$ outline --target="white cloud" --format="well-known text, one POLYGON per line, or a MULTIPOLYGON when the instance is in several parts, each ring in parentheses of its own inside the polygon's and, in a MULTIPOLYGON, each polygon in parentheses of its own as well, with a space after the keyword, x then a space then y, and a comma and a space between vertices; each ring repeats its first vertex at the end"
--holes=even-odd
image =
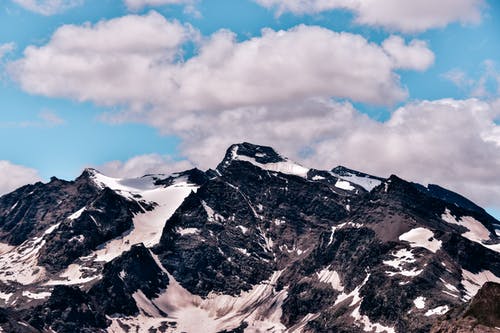
POLYGON ((466 100, 451 100, 426 101, 410 104, 396 110, 389 121, 383 124, 375 122, 361 126, 355 123, 345 125, 352 130, 322 141, 315 149, 316 154, 312 157, 312 161, 324 165, 332 164, 334 161, 377 174, 386 175, 393 173, 405 178, 423 183, 437 183, 466 195, 480 204, 500 207, 500 127, 493 121, 498 112, 495 105, 474 99, 466 100))
POLYGON ((188 5, 192 4, 195 0, 124 0, 125 3, 128 8, 132 10, 138 10, 144 7, 149 6, 159 6, 163 5, 180 4, 184 4, 188 5))
POLYGON ((255 107, 245 107, 223 111, 217 114, 188 114, 173 121, 163 122, 158 117, 156 125, 162 130, 177 134, 181 140, 181 153, 194 163, 202 168, 214 167, 222 158, 225 150, 232 143, 246 141, 273 146, 285 155, 311 167, 329 169, 340 164, 377 175, 388 176, 393 173, 409 180, 425 183, 436 183, 462 193, 483 206, 500 207, 500 127, 492 121, 500 115, 499 103, 488 103, 476 99, 424 101, 409 104, 395 111, 387 122, 380 123, 359 112, 351 104, 315 99, 298 103, 255 107))
POLYGON ((53 127, 62 125, 66 123, 66 121, 59 116, 53 111, 48 109, 45 109, 40 112, 38 116, 41 119, 42 123, 41 121, 42 126, 44 126, 53 127))
POLYGON ((0 61, 2 60, 5 55, 11 52, 15 49, 15 43, 12 42, 8 43, 0 44, 0 61))
POLYGON ((478 23, 481 19, 481 10, 484 5, 484 0, 422 0, 418 1, 412 0, 253 0, 265 7, 276 9, 279 16, 284 12, 291 12, 297 14, 309 14, 336 9, 344 9, 354 12, 357 23, 366 25, 383 27, 390 30, 408 32, 418 32, 433 28, 443 27, 453 22, 470 23, 478 23))
MULTIPOLYGON (((423 41, 404 42, 400 37, 391 37, 380 46, 354 34, 334 32, 320 27, 298 26, 286 31, 264 30, 261 36, 238 43, 233 33, 223 30, 203 39, 191 27, 167 20, 157 12, 142 16, 133 15, 101 22, 96 25, 64 26, 58 29, 46 45, 26 48, 23 58, 9 66, 10 72, 27 92, 121 107, 125 110, 108 117, 117 121, 134 121, 148 123, 164 133, 179 136, 182 155, 202 168, 214 167, 221 159, 226 148, 234 142, 249 141, 274 146, 282 152, 312 167, 327 168, 342 164, 384 176, 394 173, 415 181, 439 183, 465 194, 481 204, 500 207, 500 162, 499 127, 492 120, 500 114, 499 104, 482 102, 476 99, 462 101, 444 100, 413 103, 395 111, 388 122, 380 123, 359 112, 348 102, 332 102, 330 97, 343 98, 370 103, 391 103, 405 98, 406 94, 395 71, 399 69, 423 70, 432 64, 433 55, 423 41), (199 45, 196 54, 188 60, 182 60, 182 47, 193 40, 199 45)), ((190 162, 177 162, 158 155, 146 155, 123 162, 112 162, 101 168, 103 172, 118 176, 135 176, 150 172, 169 172, 190 167, 190 162)))
POLYGON ((172 118, 185 111, 218 110, 256 104, 267 104, 320 96, 346 98, 356 101, 379 104, 390 104, 404 99, 408 94, 400 84, 398 75, 394 71, 401 67, 421 69, 429 63, 432 53, 423 42, 413 41, 408 45, 397 45, 397 51, 412 55, 412 63, 403 63, 396 52, 389 53, 380 46, 369 42, 359 35, 335 32, 321 27, 301 25, 286 31, 263 30, 262 35, 239 43, 232 32, 221 30, 202 40, 191 27, 168 21, 158 13, 152 12, 144 16, 131 15, 92 25, 75 26, 71 25, 63 26, 56 31, 48 44, 40 47, 30 46, 24 52, 24 57, 9 66, 10 72, 26 91, 47 96, 72 98, 81 101, 91 101, 103 105, 122 105, 136 111, 148 107, 167 109, 172 118), (195 41, 200 49, 192 58, 183 61, 181 56, 184 43, 195 41))
POLYGON ((0 82, 7 78, 8 75, 5 72, 5 68, 4 68, 7 61, 6 56, 14 50, 16 46, 16 44, 12 42, 8 43, 0 44, 0 82))
POLYGON ((190 28, 175 21, 170 22, 155 11, 143 16, 132 15, 101 22, 94 25, 86 24, 82 26, 66 25, 58 28, 47 45, 40 47, 30 46, 24 50, 25 58, 9 66, 26 91, 48 96, 58 96, 71 98, 81 101, 91 100, 99 104, 109 105, 127 103, 140 103, 147 104, 156 103, 158 98, 162 98, 167 87, 173 84, 172 78, 160 76, 162 68, 173 63, 180 55, 180 47, 188 38, 192 38, 190 28))
POLYGON ((73 7, 83 4, 84 0, 11 0, 15 3, 28 10, 47 16, 57 14, 62 12, 73 7))
POLYGON ((391 36, 384 41, 382 45, 384 50, 390 55, 394 62, 396 68, 416 70, 419 71, 423 71, 429 68, 434 62, 434 54, 428 47, 426 42, 419 40, 413 40, 406 46, 404 39, 398 36, 391 36))
POLYGON ((100 171, 105 174, 110 176, 124 178, 139 177, 148 174, 170 174, 174 172, 182 171, 193 168, 193 164, 185 160, 174 160, 170 157, 157 154, 149 154, 143 155, 136 156, 124 162, 118 161, 112 161, 96 167, 100 171))
POLYGON ((37 170, 23 166, 17 165, 10 162, 11 161, 0 160, 0 175, 2 175, 0 178, 0 195, 8 193, 22 186, 27 184, 36 182, 41 180, 37 170))
POLYGON ((442 77, 447 80, 451 82, 458 87, 463 88, 470 87, 473 83, 474 85, 474 80, 468 78, 466 73, 462 70, 455 68, 443 74, 442 77))
POLYGON ((455 68, 441 75, 444 79, 448 80, 471 96, 485 98, 493 98, 500 95, 500 71, 497 70, 495 61, 491 60, 484 60, 481 66, 479 77, 475 78, 472 77, 462 70, 455 68))

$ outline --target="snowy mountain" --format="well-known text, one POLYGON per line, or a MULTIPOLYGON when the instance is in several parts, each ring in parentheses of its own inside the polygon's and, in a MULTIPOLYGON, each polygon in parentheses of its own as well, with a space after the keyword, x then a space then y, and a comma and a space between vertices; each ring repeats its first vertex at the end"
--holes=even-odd
POLYGON ((6 332, 388 332, 427 332, 438 327, 444 316, 461 312, 486 282, 500 283, 500 223, 466 198, 436 185, 423 186, 392 176, 386 179, 339 166, 329 171, 306 168, 280 155, 271 148, 243 143, 229 147, 223 160, 214 170, 202 171, 195 169, 171 175, 149 175, 136 179, 114 179, 88 168, 74 182, 53 178, 50 182, 25 186, 0 198, 0 327, 6 332))

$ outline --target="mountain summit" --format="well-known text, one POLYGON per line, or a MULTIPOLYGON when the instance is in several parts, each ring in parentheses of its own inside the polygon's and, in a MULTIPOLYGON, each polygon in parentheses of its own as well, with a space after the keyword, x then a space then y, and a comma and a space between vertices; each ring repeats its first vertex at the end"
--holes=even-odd
MULTIPOLYGON (((386 179, 340 166, 329 170, 309 169, 283 157, 270 147, 243 143, 230 146, 223 160, 214 171, 193 169, 167 176, 149 175, 135 179, 116 179, 88 169, 74 181, 52 180, 46 184, 27 185, 0 198, 0 298, 3 308, 0 312, 0 327, 7 332, 420 332, 443 328, 443 315, 462 314, 461 309, 479 309, 478 297, 470 301, 487 281, 500 283, 500 223, 475 204, 460 195, 435 185, 427 187, 406 181, 394 175, 386 179)), ((494 313, 480 323, 486 326, 497 322, 494 313)), ((481 304, 489 304, 487 292, 481 292, 481 304)))

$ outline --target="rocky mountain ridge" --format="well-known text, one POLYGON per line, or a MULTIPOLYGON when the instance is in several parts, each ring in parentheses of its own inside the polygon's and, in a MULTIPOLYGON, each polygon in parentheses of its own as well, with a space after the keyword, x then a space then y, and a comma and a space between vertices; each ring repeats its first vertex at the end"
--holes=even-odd
POLYGON ((0 325, 7 332, 263 332, 428 332, 439 317, 467 303, 487 281, 500 282, 500 223, 466 198, 436 185, 423 186, 392 176, 386 179, 339 166, 329 171, 305 168, 280 155, 270 147, 243 143, 230 146, 223 160, 214 170, 202 171, 195 169, 171 175, 149 175, 136 179, 113 179, 89 168, 73 182, 54 179, 45 184, 28 185, 0 198, 0 299, 5 309, 0 325))

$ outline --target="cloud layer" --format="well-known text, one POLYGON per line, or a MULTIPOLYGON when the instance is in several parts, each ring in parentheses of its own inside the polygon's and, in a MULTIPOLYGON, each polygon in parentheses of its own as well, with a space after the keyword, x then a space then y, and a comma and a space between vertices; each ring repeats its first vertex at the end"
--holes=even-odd
POLYGON ((287 11, 297 14, 311 14, 336 9, 342 9, 352 11, 356 18, 357 23, 366 25, 383 27, 390 30, 412 33, 424 31, 431 28, 443 27, 452 22, 471 23, 478 23, 481 19, 481 10, 484 4, 484 0, 422 0, 418 1, 410 0, 253 0, 266 8, 274 8, 279 16, 287 11))
POLYGON ((465 194, 481 204, 500 207, 500 127, 493 122, 500 116, 500 102, 485 102, 477 99, 424 101, 411 103, 397 109, 386 123, 378 122, 361 113, 349 102, 339 102, 344 99, 371 104, 389 104, 404 100, 407 96, 406 88, 399 83, 398 70, 425 70, 434 63, 434 55, 425 42, 418 40, 407 40, 393 35, 379 45, 352 33, 338 33, 321 27, 300 25, 285 31, 263 30, 261 36, 239 42, 231 31, 222 30, 204 37, 190 26, 167 20, 155 11, 143 16, 131 15, 91 25, 76 26, 68 25, 58 29, 46 45, 27 47, 24 57, 9 65, 9 71, 25 91, 51 97, 62 97, 117 107, 119 112, 107 116, 107 120, 144 122, 153 126, 163 133, 181 138, 180 152, 189 162, 178 162, 159 155, 145 155, 123 162, 112 162, 101 167, 103 171, 116 176, 129 176, 155 172, 167 172, 190 167, 192 163, 203 168, 213 167, 220 161, 226 148, 234 142, 247 141, 274 146, 284 154, 312 167, 329 169, 340 163, 385 177, 393 173, 414 181, 439 183, 465 194), (197 49, 192 57, 184 60, 183 49, 191 43, 197 49))
POLYGON ((70 8, 78 6, 82 4, 84 0, 11 0, 27 10, 32 11, 36 13, 48 16, 60 13, 70 8))
POLYGON ((3 175, 0 179, 0 195, 2 195, 10 192, 21 186, 39 181, 41 179, 37 171, 33 169, 11 163, 10 161, 0 160, 0 174, 3 175))
POLYGON ((466 195, 482 205, 500 207, 500 126, 493 121, 500 118, 500 102, 488 103, 476 99, 462 100, 445 99, 412 103, 396 110, 388 121, 383 123, 373 120, 357 111, 351 104, 322 100, 311 100, 291 105, 251 107, 224 111, 216 116, 202 116, 195 119, 180 119, 178 124, 173 124, 182 140, 182 152, 196 164, 206 167, 213 167, 220 161, 227 146, 232 143, 246 140, 261 144, 273 145, 284 154, 308 166, 329 169, 340 164, 382 176, 388 176, 393 173, 410 180, 425 183, 437 183, 466 195))
POLYGON ((92 25, 77 26, 67 25, 58 29, 47 44, 40 47, 30 46, 23 52, 25 57, 10 65, 9 71, 27 92, 54 97, 63 97, 105 105, 124 105, 132 109, 159 106, 175 117, 180 112, 217 110, 259 104, 268 104, 314 97, 334 97, 375 104, 390 104, 405 99, 408 93, 400 84, 396 69, 423 70, 433 63, 433 55, 424 42, 415 40, 407 44, 399 37, 392 37, 381 46, 369 42, 361 36, 349 33, 338 33, 321 27, 300 25, 286 31, 262 30, 262 36, 239 42, 231 31, 221 30, 203 39, 189 26, 167 20, 155 11, 143 16, 131 15, 92 25), (198 52, 187 60, 182 60, 182 51, 186 43, 197 43, 198 52), (411 54, 409 60, 402 59, 411 54), (127 34, 120 33, 127 28, 127 34))

